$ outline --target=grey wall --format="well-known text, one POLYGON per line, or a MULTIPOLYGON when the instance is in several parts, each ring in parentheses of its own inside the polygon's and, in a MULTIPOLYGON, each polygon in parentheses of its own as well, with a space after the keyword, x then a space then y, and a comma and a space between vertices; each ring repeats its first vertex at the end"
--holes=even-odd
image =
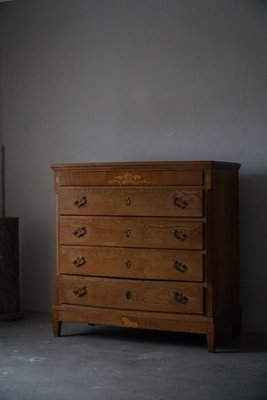
POLYGON ((0 6, 0 144, 2 144, 2 138, 3 140, 2 133, 2 119, 3 121, 2 114, 2 95, 1 97, 2 89, 2 76, 3 78, 2 69, 3 57, 2 53, 3 41, 3 24, 2 19, 3 11, 1 5, 0 6))
MULTIPOLYGON (((2 71, 3 59, 3 12, 1 4, 0 5, 0 146, 2 149, 3 139, 3 118, 2 97, 2 83, 3 75, 2 71)), ((0 204, 1 214, 0 214, 2 217, 2 180, 1 178, 0 187, 0 197, 1 199, 0 204)), ((2 163, 1 161, 0 176, 1 176, 2 163)), ((0 153, 1 155, 2 157, 2 153, 0 153)))
POLYGON ((240 190, 241 266, 241 293, 245 329, 267 331, 267 293, 266 289, 267 269, 266 265, 267 253, 266 239, 267 217, 266 209, 267 195, 267 2, 263 0, 75 0, 20 0, 4 5, 4 27, 3 102, 3 133, 7 151, 7 203, 9 214, 20 218, 20 248, 23 309, 49 311, 53 298, 53 276, 55 269, 55 207, 51 163, 144 160, 197 160, 210 159, 241 162, 240 190))

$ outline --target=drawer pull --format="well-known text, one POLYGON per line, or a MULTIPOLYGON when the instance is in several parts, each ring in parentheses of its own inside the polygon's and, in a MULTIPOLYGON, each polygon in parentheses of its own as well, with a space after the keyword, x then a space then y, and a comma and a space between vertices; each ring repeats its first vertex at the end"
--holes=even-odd
POLYGON ((86 227, 82 226, 84 227, 79 227, 72 233, 78 238, 84 236, 86 233, 86 227))
POLYGON ((131 202, 131 198, 129 197, 128 197, 125 202, 126 206, 130 206, 132 201, 131 202))
POLYGON ((87 294, 87 287, 85 286, 80 286, 82 287, 78 287, 78 288, 73 290, 74 295, 78 297, 81 297, 87 294))
POLYGON ((183 293, 175 292, 172 294, 174 295, 174 299, 179 303, 186 304, 188 300, 188 299, 183 293))
POLYGON ((83 256, 78 256, 77 258, 73 260, 73 262, 74 266, 78 268, 79 267, 85 264, 86 262, 85 257, 83 256))
POLYGON ((82 196, 74 202, 74 206, 75 205, 79 208, 83 206, 87 203, 87 198, 86 196, 82 196))
POLYGON ((131 230, 130 229, 126 229, 124 233, 125 233, 125 237, 128 238, 129 238, 131 234, 131 230))
POLYGON ((131 268, 132 263, 131 262, 130 260, 126 260, 124 263, 124 266, 127 268, 131 268))
POLYGON ((125 297, 127 300, 131 300, 132 299, 132 295, 131 291, 126 291, 125 296, 125 297))
POLYGON ((184 273, 188 268, 187 266, 180 261, 176 261, 178 260, 174 261, 173 266, 177 271, 184 273))
POLYGON ((175 196, 173 201, 174 205, 179 208, 184 209, 187 207, 188 203, 180 197, 175 196))
POLYGON ((173 233, 176 239, 183 241, 187 238, 187 236, 182 230, 176 229, 173 232, 173 233))

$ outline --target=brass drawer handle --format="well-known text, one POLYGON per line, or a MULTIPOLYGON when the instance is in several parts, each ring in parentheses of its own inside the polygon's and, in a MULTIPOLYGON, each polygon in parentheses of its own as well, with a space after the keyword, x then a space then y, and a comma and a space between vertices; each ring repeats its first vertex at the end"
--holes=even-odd
POLYGON ((78 256, 77 258, 73 260, 73 262, 74 266, 78 268, 79 267, 80 267, 86 263, 86 260, 84 256, 78 256))
POLYGON ((81 297, 87 294, 87 286, 80 286, 82 287, 78 287, 78 288, 73 290, 74 295, 77 297, 81 297))
POLYGON ((132 299, 132 295, 131 291, 126 291, 125 296, 125 297, 127 300, 131 300, 132 299))
POLYGON ((174 298, 178 303, 185 304, 187 303, 188 299, 183 293, 175 292, 173 292, 174 298))
POLYGON ((173 200, 174 205, 179 208, 184 209, 187 207, 188 203, 180 197, 175 196, 173 200))
POLYGON ((173 267, 178 271, 184 273, 188 268, 187 266, 180 261, 177 261, 177 260, 173 262, 173 267))
POLYGON ((185 234, 182 230, 176 229, 173 232, 173 233, 176 239, 183 241, 187 238, 186 232, 185 234))
POLYGON ((83 206, 87 203, 87 198, 84 194, 84 196, 82 196, 76 200, 73 204, 75 205, 79 208, 83 206))
POLYGON ((126 260, 124 263, 124 266, 127 268, 131 268, 132 263, 131 262, 130 260, 126 260))
POLYGON ((128 238, 131 236, 131 230, 130 229, 126 229, 124 233, 125 233, 125 237, 128 238))
POLYGON ((79 227, 72 233, 78 238, 84 236, 86 233, 86 227, 82 226, 84 227, 79 227))

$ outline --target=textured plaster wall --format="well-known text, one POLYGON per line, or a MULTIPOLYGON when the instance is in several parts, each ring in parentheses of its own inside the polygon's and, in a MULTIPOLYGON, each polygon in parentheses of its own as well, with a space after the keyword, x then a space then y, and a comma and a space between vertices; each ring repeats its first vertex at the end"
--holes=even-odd
POLYGON ((267 252, 266 239, 267 215, 266 211, 267 193, 267 2, 263 0, 74 0, 18 0, 1 5, 3 11, 2 125, 4 141, 7 148, 7 204, 9 215, 20 217, 20 244, 22 301, 24 309, 49 311, 53 298, 53 283, 55 267, 55 204, 50 163, 147 160, 200 160, 209 159, 241 162, 242 166, 240 173, 241 293, 245 329, 267 331, 267 316, 266 266, 267 252))

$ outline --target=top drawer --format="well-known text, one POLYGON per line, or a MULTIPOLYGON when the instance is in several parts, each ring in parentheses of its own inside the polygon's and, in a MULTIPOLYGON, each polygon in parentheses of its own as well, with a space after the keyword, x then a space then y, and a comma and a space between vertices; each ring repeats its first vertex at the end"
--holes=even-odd
POLYGON ((143 169, 132 169, 126 170, 114 169, 111 167, 101 168, 98 170, 94 170, 90 165, 84 169, 82 167, 75 169, 70 168, 56 169, 55 182, 56 186, 85 186, 83 185, 98 186, 100 185, 105 186, 152 186, 156 185, 165 186, 172 186, 176 185, 187 186, 203 185, 203 169, 178 169, 174 166, 170 166, 166 169, 157 168, 153 164, 145 166, 147 167, 143 169))
POLYGON ((196 188, 181 187, 163 188, 138 188, 126 187, 122 188, 114 187, 63 187, 59 193, 59 213, 62 215, 99 215, 158 216, 191 217, 202 217, 203 212, 202 199, 202 189, 196 188))

